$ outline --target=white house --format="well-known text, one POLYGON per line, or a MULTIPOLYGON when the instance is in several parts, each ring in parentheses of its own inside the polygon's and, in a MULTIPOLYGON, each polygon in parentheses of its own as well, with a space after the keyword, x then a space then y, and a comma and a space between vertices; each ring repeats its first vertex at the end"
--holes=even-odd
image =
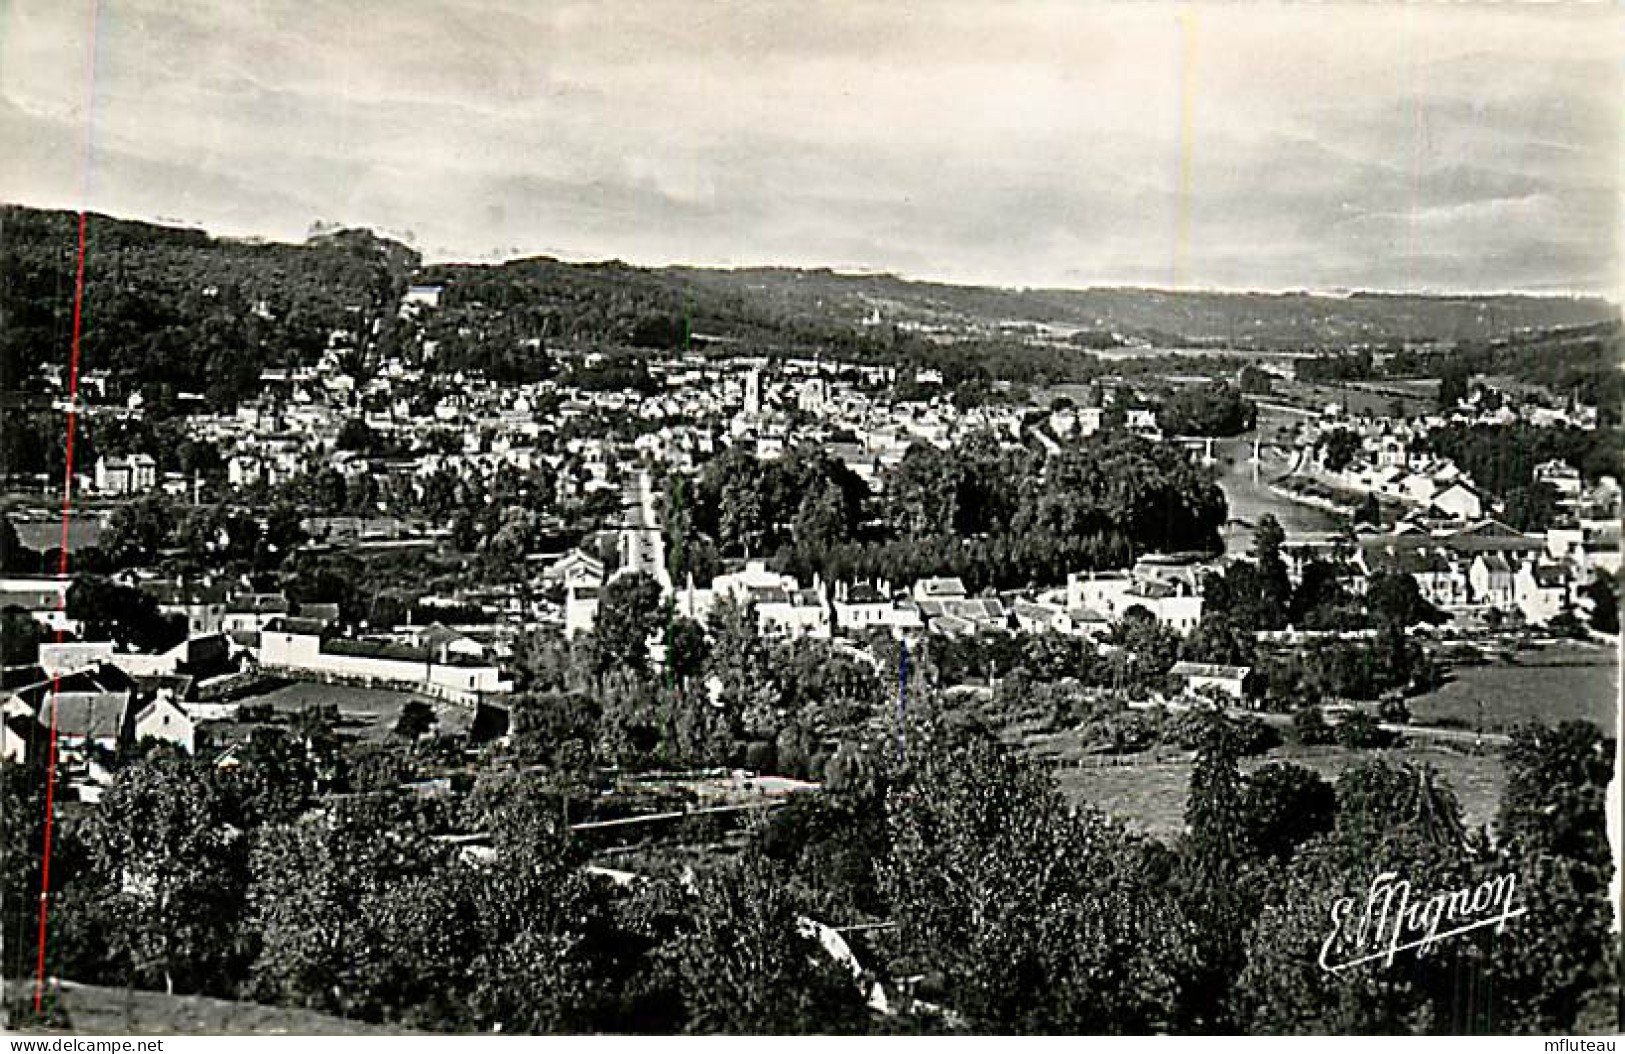
POLYGON ((1018 599, 1011 606, 1011 612, 1022 631, 1032 633, 1054 632, 1072 636, 1103 636, 1110 632, 1110 623, 1103 615, 1086 608, 1069 608, 1057 603, 1034 602, 1018 599))
POLYGON ((1536 625, 1545 624, 1570 605, 1569 579, 1564 568, 1558 565, 1549 565, 1530 560, 1522 563, 1514 577, 1514 601, 1528 623, 1536 625))
POLYGON ((917 601, 959 599, 967 597, 968 592, 962 580, 956 577, 919 579, 914 585, 911 596, 917 601))
POLYGON ((1102 614, 1111 621, 1119 621, 1132 607, 1142 608, 1162 623, 1181 632, 1189 632, 1200 621, 1203 604, 1201 596, 1189 582, 1182 578, 1162 579, 1141 579, 1119 572, 1083 572, 1068 574, 1067 607, 1071 609, 1088 609, 1102 614))
POLYGON ((1476 554, 1468 571, 1468 576, 1475 602, 1499 609, 1510 609, 1515 603, 1514 569, 1506 557, 1496 551, 1476 554))
POLYGON ((864 582, 849 584, 837 583, 832 608, 836 628, 844 632, 859 632, 874 628, 883 628, 895 634, 905 629, 918 629, 921 625, 917 608, 900 606, 893 598, 887 588, 864 582))
POLYGON ((126 458, 103 456, 98 458, 95 468, 95 484, 97 492, 108 495, 119 495, 143 493, 153 488, 157 481, 156 461, 146 454, 136 454, 126 458))
POLYGON ((1533 475, 1534 480, 1551 486, 1560 498, 1579 498, 1583 488, 1581 473, 1563 460, 1555 459, 1543 463, 1535 468, 1533 475))
POLYGON ((1443 488, 1440 482, 1430 475, 1418 472, 1413 472, 1398 481, 1399 495, 1407 500, 1422 505, 1428 505, 1440 494, 1443 488))
POLYGON ((826 637, 830 635, 829 613, 817 589, 784 589, 768 587, 750 590, 749 602, 754 605, 759 625, 763 633, 769 635, 826 637))
POLYGON ((544 582, 561 584, 578 583, 602 585, 605 575, 605 568, 602 561, 578 549, 573 549, 544 569, 542 574, 544 582))
POLYGON ((572 637, 591 631, 595 625, 601 586, 585 580, 575 580, 566 583, 565 620, 565 633, 572 637))
POLYGON ((56 642, 46 641, 39 644, 38 663, 46 676, 53 678, 77 671, 98 666, 112 660, 116 648, 113 642, 95 642, 73 641, 56 642))
POLYGON ((221 618, 220 627, 226 633, 261 631, 271 622, 288 615, 290 608, 289 600, 283 593, 244 593, 231 597, 221 618))
POLYGON ((175 703, 171 693, 166 690, 160 690, 154 700, 136 714, 133 739, 138 743, 144 739, 151 738, 172 744, 192 753, 195 747, 195 726, 192 720, 180 706, 175 703))
POLYGON ((1184 680, 1187 692, 1202 693, 1204 689, 1219 691, 1237 703, 1245 698, 1246 682, 1251 673, 1251 667, 1198 663, 1181 661, 1175 664, 1170 671, 1169 677, 1184 680))
POLYGON ((1485 509, 1485 502, 1477 490, 1458 480, 1434 494, 1429 504, 1433 507, 1459 520, 1476 520, 1483 516, 1485 509))

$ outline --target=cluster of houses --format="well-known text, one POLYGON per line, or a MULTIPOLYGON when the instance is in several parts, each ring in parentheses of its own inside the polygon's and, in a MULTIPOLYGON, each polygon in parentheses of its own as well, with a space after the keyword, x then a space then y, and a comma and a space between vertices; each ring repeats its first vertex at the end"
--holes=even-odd
MULTIPOLYGON (((1411 421, 1370 418, 1349 419, 1338 413, 1303 431, 1300 436, 1305 470, 1355 494, 1370 494, 1387 501, 1410 507, 1412 519, 1432 519, 1471 523, 1500 512, 1500 504, 1450 459, 1425 452, 1421 439, 1432 429, 1443 425, 1454 418, 1426 417, 1411 421), (1346 464, 1333 468, 1328 462, 1332 447, 1326 438, 1337 431, 1354 436, 1359 444, 1346 464)), ((1571 516, 1586 509, 1617 507, 1620 493, 1618 482, 1609 478, 1598 480, 1588 489, 1579 471, 1562 460, 1550 460, 1535 467, 1530 482, 1548 485, 1556 496, 1558 508, 1571 516)))
POLYGON ((197 721, 202 717, 179 703, 172 688, 145 689, 114 666, 101 665, 55 676, 45 675, 37 668, 6 668, 0 690, 0 763, 35 763, 43 756, 54 734, 59 762, 67 774, 83 774, 73 781, 82 800, 94 801, 110 781, 113 760, 122 747, 148 739, 165 742, 190 752, 195 749, 197 721))
POLYGON ((1359 536, 1352 545, 1344 535, 1301 536, 1290 540, 1287 553, 1300 566, 1309 559, 1325 560, 1340 568, 1342 585, 1358 596, 1371 576, 1382 572, 1411 575, 1424 599, 1461 622, 1471 624, 1488 618, 1520 621, 1531 626, 1545 625, 1566 611, 1583 618, 1590 604, 1583 591, 1599 571, 1617 575, 1621 562, 1621 537, 1619 520, 1582 520, 1573 525, 1534 534, 1522 533, 1490 518, 1467 525, 1359 536))
POLYGON ((37 759, 53 733, 72 785, 90 801, 108 781, 110 760, 122 748, 151 738, 193 751, 200 722, 232 718, 237 708, 220 692, 256 675, 394 689, 472 708, 513 690, 503 662, 510 653, 504 644, 476 638, 437 622, 360 636, 343 632, 336 604, 292 603, 284 594, 257 592, 224 581, 129 580, 156 600, 160 613, 183 623, 185 636, 171 648, 146 652, 107 641, 78 640, 84 627, 65 615, 66 579, 9 577, 0 580, 0 609, 24 612, 60 631, 65 639, 41 642, 33 656, 8 655, 0 672, 0 706, 5 724, 2 758, 10 763, 37 759))
MULTIPOLYGON (((385 480, 419 498, 446 476, 483 480, 549 466, 561 499, 622 490, 631 462, 687 474, 728 446, 773 459, 801 442, 817 443, 875 489, 915 442, 947 448, 973 432, 1043 449, 1111 427, 1162 440, 1154 411, 1107 388, 1088 406, 957 405, 948 397, 902 402, 892 397, 897 367, 677 353, 646 360, 652 391, 604 390, 564 378, 515 385, 424 369, 438 351, 414 324, 400 353, 358 380, 343 365, 358 337, 337 329, 316 364, 264 370, 261 397, 228 413, 190 415, 190 433, 220 450, 230 487, 251 491, 329 468, 346 479, 385 480), (358 418, 380 442, 371 450, 344 449, 340 432, 358 418)), ((507 586, 422 600, 482 618, 352 630, 335 605, 302 603, 226 581, 130 578, 185 627, 185 640, 158 655, 78 639, 41 646, 35 658, 3 669, 4 758, 21 761, 39 746, 41 729, 55 728, 65 754, 93 767, 118 746, 150 737, 193 749, 198 723, 214 712, 205 688, 217 679, 260 673, 298 680, 392 688, 475 708, 510 691, 510 643, 520 631, 551 624, 573 637, 592 630, 610 571, 596 554, 571 549, 507 586)), ((1421 453, 1420 435, 1449 419, 1584 423, 1586 410, 1472 406, 1446 417, 1396 422, 1331 413, 1301 436, 1306 470, 1345 489, 1405 504, 1414 510, 1392 533, 1292 537, 1286 550, 1295 576, 1310 558, 1330 561, 1353 594, 1379 572, 1410 574, 1427 600, 1466 623, 1495 616, 1540 625, 1584 607, 1583 589, 1597 570, 1619 570, 1618 488, 1600 481, 1590 489, 1570 466, 1552 461, 1534 471, 1568 509, 1566 525, 1527 535, 1495 520, 1496 503, 1450 461, 1421 453), (1349 464, 1330 469, 1321 438, 1333 428, 1355 433, 1359 448, 1349 464), (1614 509, 1610 517, 1586 514, 1597 503, 1614 509)), ((1070 574, 1063 588, 974 597, 957 577, 930 577, 911 583, 802 581, 755 561, 706 581, 663 582, 681 615, 706 622, 721 603, 748 604, 765 636, 836 639, 878 632, 897 638, 1052 632, 1100 640, 1136 612, 1186 634, 1202 620, 1204 576, 1223 564, 1147 558, 1126 571, 1070 574)), ((152 455, 101 457, 79 485, 110 498, 196 488, 197 482, 162 476, 152 455)), ((305 524, 315 544, 393 544, 420 532, 382 507, 376 516, 320 516, 305 524)), ((0 607, 15 607, 71 637, 83 629, 66 616, 64 579, 0 579, 0 607)), ((1245 669, 1182 663, 1173 672, 1192 689, 1241 697, 1245 669)), ((420 323, 440 310, 440 288, 411 287, 400 305, 401 318, 420 323)), ((916 387, 941 386, 942 375, 923 369, 912 376, 916 387)), ((582 378, 603 362, 589 353, 573 364, 582 378)), ((107 411, 139 416, 139 396, 107 411)), ((104 387, 91 375, 86 397, 104 387)))

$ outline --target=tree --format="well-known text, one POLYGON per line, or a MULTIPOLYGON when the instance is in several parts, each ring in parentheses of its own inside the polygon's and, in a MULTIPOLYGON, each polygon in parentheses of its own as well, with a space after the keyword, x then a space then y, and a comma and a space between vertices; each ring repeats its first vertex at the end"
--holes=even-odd
POLYGON ((880 894, 877 868, 885 860, 890 845, 884 809, 886 777, 881 752, 874 743, 859 745, 849 741, 843 744, 826 766, 824 794, 794 794, 783 808, 774 811, 772 821, 753 831, 752 847, 784 867, 797 880, 841 906, 836 911, 854 911, 880 916, 888 910, 880 894))
POLYGON ((579 692, 554 690, 524 692, 513 697, 510 707, 510 740, 517 755, 526 761, 562 769, 581 758, 592 759, 601 708, 591 695, 579 692))
POLYGON ((1613 751, 1608 739, 1590 722, 1568 721, 1555 728, 1525 724, 1514 729, 1505 756, 1508 776, 1496 824, 1502 838, 1524 855, 1548 853, 1607 867, 1611 858, 1604 834, 1606 828, 1604 806, 1607 785, 1612 775, 1613 751))
MULTIPOLYGON (((6 821, 0 829, 0 914, 4 927, 3 964, 8 978, 30 977, 35 968, 34 953, 38 939, 39 899, 42 884, 43 844, 47 784, 44 751, 33 751, 26 764, 0 763, 0 802, 6 821)), ((71 834, 54 845, 51 874, 56 891, 53 896, 52 912, 60 912, 61 888, 74 877, 76 853, 71 834)), ((49 967, 59 971, 65 957, 60 949, 53 949, 49 967)), ((69 832, 56 828, 58 837, 69 832)))
POLYGON ((1265 514, 1254 529, 1253 559, 1249 561, 1237 560, 1228 565, 1222 575, 1208 575, 1205 589, 1207 609, 1224 613, 1243 631, 1283 628, 1286 624, 1292 598, 1291 582, 1282 553, 1286 534, 1273 515, 1265 514))
POLYGON ((1335 740, 1344 747, 1353 750, 1383 747, 1391 744, 1396 737, 1392 734, 1382 729, 1375 718, 1363 711, 1354 711, 1346 716, 1335 728, 1335 740))
POLYGON ((212 569, 220 568, 236 562, 252 561, 263 547, 262 527, 252 517, 234 512, 222 505, 197 509, 183 519, 176 532, 175 543, 185 550, 194 564, 212 569))
POLYGON ((721 682, 720 702, 724 711, 735 716, 744 734, 751 739, 771 741, 777 736, 786 703, 769 647, 761 635, 754 607, 725 597, 713 605, 708 615, 711 644, 707 670, 721 682))
POLYGON ((91 640, 110 640, 146 651, 162 651, 185 639, 184 621, 161 615, 155 599, 139 589, 122 585, 100 576, 78 576, 67 590, 65 609, 67 617, 82 622, 84 638, 91 640))
POLYGON ((161 982, 166 991, 200 991, 228 996, 241 965, 235 958, 238 913, 247 884, 247 848, 241 831, 229 824, 229 804, 211 778, 212 768, 181 756, 160 754, 123 770, 94 812, 84 837, 93 866, 113 904, 112 948, 127 962, 134 984, 161 982))
POLYGON ((1255 645, 1253 636, 1241 628, 1222 611, 1215 611, 1204 615, 1181 647, 1180 654, 1185 661, 1249 667, 1254 661, 1255 645))
POLYGON ((900 947, 943 992, 942 998, 977 1032, 1142 1032, 1167 1028, 1175 1018, 1175 977, 1182 969, 1191 935, 1180 906, 1166 892, 1140 880, 1142 848, 1093 809, 1068 807, 1044 772, 982 737, 972 737, 960 747, 932 740, 910 747, 915 769, 886 798, 893 849, 882 872, 882 886, 899 926, 900 947))
POLYGON ((1456 409, 1460 403, 1467 398, 1471 375, 1471 370, 1464 367, 1453 367, 1441 372, 1436 398, 1438 408, 1447 413, 1456 409))
POLYGON ((1363 497, 1354 517, 1354 524, 1364 524, 1376 527, 1382 527, 1382 512, 1380 504, 1374 492, 1367 491, 1363 497))
POLYGON ((340 450, 371 454, 379 447, 379 437, 361 416, 352 416, 346 418, 341 425, 336 440, 336 447, 340 450))
POLYGON ((1591 601, 1590 624, 1594 631, 1606 634, 1616 634, 1620 632, 1619 615, 1619 593, 1614 576, 1600 567, 1594 571, 1593 578, 1583 589, 1583 595, 1591 601))
POLYGON ((1378 572, 1370 577, 1366 598, 1368 608, 1381 624, 1405 629, 1420 624, 1436 625, 1446 621, 1446 617, 1422 596, 1414 576, 1398 572, 1378 572))
POLYGON ((1245 827, 1242 818, 1245 783, 1237 765, 1238 746, 1235 734, 1220 714, 1198 714, 1201 730, 1188 793, 1185 818, 1191 856, 1199 871, 1212 877, 1231 871, 1249 850, 1244 840, 1245 827))
POLYGON ((1306 628, 1335 627, 1351 603, 1351 599, 1339 580, 1339 568, 1328 561, 1315 559, 1306 562, 1302 569, 1298 585, 1293 592, 1289 609, 1289 621, 1291 625, 1306 628))
POLYGON ((378 910, 362 910, 369 899, 410 879, 433 873, 445 854, 376 798, 332 802, 327 808, 289 823, 262 828, 255 833, 250 860, 251 881, 247 894, 248 921, 258 949, 249 980, 249 992, 256 997, 360 1016, 376 1016, 379 1007, 392 1000, 392 979, 380 977, 374 967, 378 910))
POLYGON ((417 740, 430 732, 438 721, 433 709, 428 703, 412 698, 404 704, 393 730, 395 735, 410 740, 417 740))
POLYGON ((485 1028, 498 1028, 509 1034, 576 1034, 594 1031, 598 1025, 592 1013, 596 985, 600 982, 582 955, 581 936, 526 929, 509 941, 481 954, 474 967, 475 984, 468 1008, 485 1028))
POLYGON ((677 616, 671 611, 661 640, 666 650, 665 675, 670 686, 687 689, 698 682, 707 667, 709 646, 704 626, 694 620, 677 616))
POLYGON ((1291 589, 1290 580, 1282 553, 1282 549, 1285 542, 1285 532, 1273 514, 1265 514, 1259 521, 1254 531, 1253 546, 1253 556, 1262 578, 1263 600, 1272 606, 1284 608, 1290 601, 1291 589))
POLYGON ((0 514, 0 571, 12 572, 37 570, 39 566, 39 554, 23 545, 19 535, 9 517, 0 514))
POLYGON ((1232 436, 1250 430, 1256 421, 1256 407, 1229 383, 1221 381, 1205 385, 1189 385, 1181 387, 1166 399, 1157 416, 1158 427, 1167 433, 1181 435, 1214 436, 1232 436))
POLYGON ((1334 822, 1336 801, 1333 787, 1311 770, 1291 763, 1277 762, 1262 766, 1246 778, 1242 798, 1243 840, 1255 856, 1282 861, 1288 859, 1300 845, 1331 830, 1334 822))
POLYGON ((619 667, 640 671, 648 666, 647 640, 664 624, 661 588, 651 575, 640 571, 616 576, 601 591, 593 636, 597 668, 600 673, 619 667))
POLYGON ((1293 735, 1298 743, 1305 746, 1327 745, 1335 740, 1335 732, 1326 721, 1322 710, 1316 706, 1304 706, 1294 712, 1292 721, 1293 735))
POLYGON ((11 666, 25 666, 37 662, 39 645, 47 638, 47 629, 22 608, 11 606, 0 612, 0 665, 11 666))
POLYGON ((166 499, 154 493, 120 506, 114 511, 97 545, 115 567, 147 566, 156 561, 160 550, 167 545, 175 525, 166 499))
POLYGON ((1537 480, 1528 485, 1509 488, 1503 492, 1503 507, 1501 517, 1507 525, 1524 532, 1539 532, 1551 525, 1558 511, 1558 493, 1549 483, 1537 480))
POLYGON ((823 1034, 862 1031, 867 1016, 855 981, 825 953, 801 923, 801 916, 784 874, 760 857, 751 856, 699 873, 688 901, 689 920, 656 953, 671 971, 682 1002, 686 1032, 718 1034, 823 1034))
POLYGON ((1238 375, 1238 387, 1243 394, 1254 395, 1270 395, 1273 391, 1274 379, 1270 373, 1252 364, 1248 364, 1242 367, 1238 375))
MULTIPOLYGON (((1245 943, 1245 963, 1237 972, 1229 1005, 1236 1025, 1250 1031, 1281 1033, 1397 1033, 1470 1030, 1484 1027, 1460 1014, 1464 994, 1482 976, 1472 936, 1439 943, 1424 956, 1402 952, 1390 967, 1378 959, 1331 974, 1319 962, 1330 932, 1331 906, 1342 898, 1363 905, 1374 877, 1386 871, 1401 875, 1417 890, 1440 891, 1472 887, 1476 872, 1462 829, 1459 805, 1431 769, 1389 765, 1378 760, 1349 770, 1337 783, 1337 809, 1332 831, 1301 844, 1258 909, 1245 943)), ((1333 963, 1349 955, 1329 948, 1333 963)))
POLYGON ((1348 467, 1361 450, 1362 442, 1359 435, 1347 429, 1336 428, 1322 434, 1316 444, 1320 451, 1322 460, 1326 468, 1333 472, 1339 472, 1348 467))

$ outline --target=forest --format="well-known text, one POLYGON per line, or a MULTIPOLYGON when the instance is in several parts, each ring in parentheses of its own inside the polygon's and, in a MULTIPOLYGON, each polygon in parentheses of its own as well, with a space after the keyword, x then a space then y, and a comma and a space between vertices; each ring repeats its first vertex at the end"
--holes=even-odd
MULTIPOLYGON (((204 395, 211 407, 228 408, 258 392, 263 368, 313 363, 335 330, 347 330, 359 340, 389 311, 418 259, 411 250, 361 231, 339 231, 311 239, 303 245, 263 244, 211 238, 202 232, 91 215, 86 220, 84 331, 80 371, 107 371, 120 389, 149 396, 148 403, 160 407, 182 390, 204 395)), ((0 206, 0 313, 8 321, 0 330, 0 390, 34 388, 38 363, 66 362, 71 338, 78 251, 76 214, 0 206)))
MULTIPOLYGON (((1597 1026, 1611 1015, 1614 977, 1603 803, 1613 749, 1589 723, 1518 730, 1507 753, 1509 779, 1492 834, 1465 828, 1453 794, 1432 769, 1371 759, 1331 783, 1290 762, 1242 770, 1238 732, 1216 715, 1191 725, 1195 756, 1181 835, 1148 839, 1091 806, 1067 802, 1043 767, 922 705, 895 737, 888 732, 847 757, 821 793, 797 797, 685 873, 680 851, 617 858, 639 876, 622 887, 587 869, 593 847, 565 828, 593 784, 574 756, 481 773, 468 792, 436 797, 380 791, 337 796, 313 791, 332 736, 316 713, 287 733, 257 736, 228 768, 155 749, 128 759, 98 807, 57 827, 48 971, 86 982, 253 999, 430 1031, 759 1033, 1550 1033, 1597 1026), (1449 938, 1421 957, 1405 954, 1333 976, 1316 964, 1336 899, 1361 896, 1380 871, 1400 873, 1420 892, 1445 892, 1512 871, 1526 914, 1507 925, 1449 938), (837 925, 883 921, 892 926, 858 945, 869 969, 889 986, 886 1015, 865 1008, 861 989, 812 942, 801 920, 837 925), (480 832, 492 852, 469 857, 441 835, 480 832)), ((30 975, 40 839, 41 773, 9 765, 0 773, 6 816, 4 924, 8 975, 30 975)), ((423 739, 398 749, 407 764, 448 748, 423 739)), ((14 1021, 38 1020, 19 998, 14 1021)))
POLYGON ((984 433, 944 451, 925 443, 914 443, 899 463, 885 469, 879 500, 849 468, 817 449, 801 448, 776 461, 763 461, 733 449, 708 462, 694 483, 672 481, 666 499, 665 523, 669 567, 679 582, 692 570, 698 581, 723 558, 770 557, 782 568, 800 576, 902 582, 932 575, 959 575, 973 591, 1062 582, 1069 571, 1123 567, 1145 552, 1214 551, 1226 515, 1224 497, 1209 473, 1174 448, 1127 436, 1096 436, 1075 440, 1046 459, 1025 448, 1006 447, 984 433))

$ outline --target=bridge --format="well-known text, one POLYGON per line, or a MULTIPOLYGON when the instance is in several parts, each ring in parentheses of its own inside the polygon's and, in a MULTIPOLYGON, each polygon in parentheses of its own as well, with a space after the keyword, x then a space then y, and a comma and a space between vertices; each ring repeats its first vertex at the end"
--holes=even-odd
POLYGON ((1199 451, 1202 461, 1208 465, 1215 461, 1214 450, 1215 438, 1204 436, 1172 436, 1167 438, 1172 442, 1190 451, 1199 451))

